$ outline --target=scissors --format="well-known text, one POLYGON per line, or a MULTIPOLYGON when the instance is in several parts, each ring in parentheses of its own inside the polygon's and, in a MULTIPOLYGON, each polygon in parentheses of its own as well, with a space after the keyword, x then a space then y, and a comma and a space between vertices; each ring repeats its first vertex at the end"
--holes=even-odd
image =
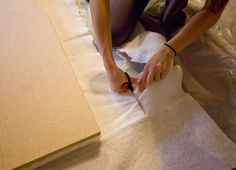
POLYGON ((132 85, 131 79, 128 73, 126 72, 123 73, 126 75, 128 81, 127 84, 129 89, 131 93, 134 97, 141 109, 144 113, 145 113, 144 109, 140 101, 136 95, 135 95, 133 86, 132 85))

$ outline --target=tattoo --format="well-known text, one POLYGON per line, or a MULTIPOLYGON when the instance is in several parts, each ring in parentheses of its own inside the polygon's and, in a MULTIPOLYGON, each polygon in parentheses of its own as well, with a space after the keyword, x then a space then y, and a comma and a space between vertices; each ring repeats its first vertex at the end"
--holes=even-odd
POLYGON ((218 14, 222 10, 229 0, 211 0, 210 5, 210 9, 214 14, 218 14))

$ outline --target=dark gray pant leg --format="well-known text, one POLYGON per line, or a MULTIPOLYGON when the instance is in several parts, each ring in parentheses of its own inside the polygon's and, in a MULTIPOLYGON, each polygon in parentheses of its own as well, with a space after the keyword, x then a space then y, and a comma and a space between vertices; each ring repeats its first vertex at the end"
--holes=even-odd
POLYGON ((172 33, 173 33, 179 29, 179 28, 185 24, 186 14, 181 10, 183 9, 187 6, 188 0, 167 0, 166 3, 166 5, 162 20, 163 29, 165 30, 165 33, 168 38, 168 36, 170 37, 172 33))
POLYGON ((181 10, 187 6, 187 4, 188 0, 166 0, 166 4, 163 12, 162 15, 156 15, 152 10, 148 10, 144 13, 140 19, 141 22, 145 29, 151 31, 160 33, 166 37, 168 39, 172 36, 170 35, 179 29, 179 28, 185 24, 186 14, 181 10))
POLYGON ((144 10, 149 1, 150 0, 110 0, 111 11, 112 35, 112 40, 113 46, 118 46, 125 42, 125 41, 131 33, 133 29, 144 10))

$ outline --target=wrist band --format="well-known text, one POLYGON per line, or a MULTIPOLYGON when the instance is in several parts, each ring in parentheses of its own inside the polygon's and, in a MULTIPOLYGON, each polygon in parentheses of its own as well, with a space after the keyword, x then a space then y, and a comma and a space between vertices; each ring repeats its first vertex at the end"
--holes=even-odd
POLYGON ((163 44, 173 51, 175 56, 177 55, 177 53, 175 49, 168 44, 166 43, 163 44))

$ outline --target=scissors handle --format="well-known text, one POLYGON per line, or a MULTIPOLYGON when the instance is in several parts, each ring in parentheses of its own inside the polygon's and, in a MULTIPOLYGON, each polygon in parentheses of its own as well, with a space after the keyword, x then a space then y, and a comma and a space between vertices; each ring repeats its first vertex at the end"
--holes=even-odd
POLYGON ((127 85, 128 83, 128 87, 133 93, 134 89, 132 85, 131 79, 128 73, 126 72, 123 73, 126 75, 126 76, 128 80, 127 85))

